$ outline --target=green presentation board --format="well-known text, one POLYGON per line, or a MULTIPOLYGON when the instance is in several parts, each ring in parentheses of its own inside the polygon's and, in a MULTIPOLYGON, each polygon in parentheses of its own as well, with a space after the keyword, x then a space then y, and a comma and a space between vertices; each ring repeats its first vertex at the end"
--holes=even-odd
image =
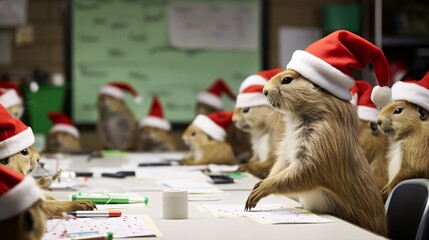
MULTIPOLYGON (((74 0, 69 2, 70 16, 70 24, 69 75, 72 88, 72 118, 76 124, 95 124, 98 118, 96 103, 100 87, 107 82, 116 81, 124 81, 130 83, 139 93, 143 98, 143 103, 139 105, 133 102, 132 96, 127 96, 125 100, 138 120, 148 113, 150 103, 153 95, 158 95, 164 108, 164 117, 174 123, 189 123, 195 116, 196 96, 198 92, 208 88, 218 78, 223 78, 236 94, 242 81, 248 76, 262 70, 261 20, 253 27, 257 28, 258 46, 252 49, 187 49, 174 47, 170 44, 169 33, 168 6, 173 2, 184 2, 172 0, 74 0)), ((258 18, 262 15, 260 0, 230 0, 226 1, 212 0, 190 0, 186 3, 246 3, 255 5, 259 13, 258 18)), ((233 110, 234 103, 224 96, 225 110, 233 110)))

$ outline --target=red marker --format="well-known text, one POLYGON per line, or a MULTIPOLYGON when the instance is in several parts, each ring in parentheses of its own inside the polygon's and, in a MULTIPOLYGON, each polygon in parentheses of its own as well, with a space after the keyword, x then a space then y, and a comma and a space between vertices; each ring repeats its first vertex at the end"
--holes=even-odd
POLYGON ((109 211, 80 211, 68 212, 68 214, 74 216, 78 218, 83 217, 93 218, 112 217, 120 217, 122 213, 121 211, 117 210, 111 210, 109 211))

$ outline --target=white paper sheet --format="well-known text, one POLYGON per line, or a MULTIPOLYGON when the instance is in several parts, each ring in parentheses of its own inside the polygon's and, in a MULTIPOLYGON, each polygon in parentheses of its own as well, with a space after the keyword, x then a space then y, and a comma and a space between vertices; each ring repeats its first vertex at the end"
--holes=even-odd
MULTIPOLYGON (((245 206, 244 204, 201 204, 200 207, 204 210, 208 212, 217 217, 224 218, 241 217, 245 217, 246 215, 244 210, 245 206)), ((256 212, 263 211, 270 211, 273 209, 283 209, 284 207, 280 204, 258 204, 252 211, 256 212)))
POLYGON ((79 218, 66 220, 60 219, 48 220, 46 228, 46 232, 43 238, 44 240, 57 239, 67 237, 67 234, 87 232, 97 232, 100 234, 104 234, 112 231, 114 239, 118 238, 152 236, 156 236, 159 231, 153 223, 149 216, 145 215, 144 216, 136 215, 124 215, 120 217, 108 218, 79 218))
POLYGON ((183 189, 187 190, 189 194, 195 194, 216 193, 222 193, 223 191, 215 187, 211 184, 205 181, 191 180, 185 180, 176 179, 172 180, 166 180, 162 181, 162 184, 169 187, 174 188, 183 189))
POLYGON ((168 6, 169 32, 170 43, 176 47, 192 49, 198 48, 213 49, 255 50, 258 46, 260 37, 258 33, 260 18, 260 12, 257 3, 234 3, 222 2, 200 3, 173 2, 168 6))
POLYGON ((285 208, 281 209, 273 209, 270 211, 250 212, 246 212, 245 215, 250 218, 260 223, 267 224, 291 224, 314 223, 329 223, 334 221, 329 219, 321 217, 315 214, 303 209, 291 208, 285 208))

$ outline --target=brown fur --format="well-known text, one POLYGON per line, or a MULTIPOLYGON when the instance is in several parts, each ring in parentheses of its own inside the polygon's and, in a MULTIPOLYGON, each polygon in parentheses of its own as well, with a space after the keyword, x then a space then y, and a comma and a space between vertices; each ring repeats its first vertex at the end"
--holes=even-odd
POLYGON ((220 141, 215 140, 209 137, 209 136, 196 126, 191 123, 187 128, 182 135, 182 138, 185 143, 190 149, 188 156, 184 158, 181 162, 181 164, 186 165, 201 165, 213 163, 214 164, 224 164, 229 165, 238 164, 234 156, 233 151, 231 147, 228 143, 220 141))
POLYGON ((46 146, 44 150, 41 152, 46 153, 69 153, 78 152, 82 150, 81 145, 79 139, 72 135, 66 132, 53 132, 48 135, 46 141, 46 146))
MULTIPOLYGON (((234 154, 238 162, 241 163, 248 162, 250 157, 251 157, 251 153, 252 149, 251 150, 250 135, 243 131, 232 124, 227 130, 227 133, 225 141, 232 146, 234 146, 233 149, 234 154)), ((200 114, 207 115, 220 110, 215 108, 204 103, 197 102, 196 106, 195 111, 197 115, 200 114)))
POLYGON ((177 150, 176 145, 169 131, 168 131, 154 127, 149 126, 139 127, 139 134, 137 140, 137 150, 141 151, 158 152, 172 152, 177 150))
POLYGON ((17 119, 21 119, 22 116, 24 112, 24 108, 22 104, 15 104, 17 105, 13 105, 7 108, 7 110, 12 117, 17 119))
POLYGON ((0 230, 2 239, 14 239, 37 240, 41 239, 45 232, 46 218, 42 210, 41 205, 41 201, 38 201, 29 208, 23 212, 6 220, 0 221, 0 230))
POLYGON ((388 183, 382 190, 383 197, 387 198, 388 195, 398 183, 404 180, 414 178, 429 178, 429 119, 428 112, 422 108, 406 101, 396 101, 381 109, 378 117, 377 122, 381 131, 389 137, 390 145, 388 157, 389 165, 389 179, 388 183), (392 171, 396 157, 398 166, 397 171, 392 171), (401 113, 394 113, 397 108, 403 109, 401 113), (400 152, 395 152, 395 146, 400 147, 400 152))
POLYGON ((387 183, 388 179, 387 166, 387 157, 386 157, 388 145, 388 141, 386 136, 380 132, 376 123, 363 120, 359 119, 359 143, 363 150, 370 166, 371 171, 373 175, 378 188, 381 190, 387 183))
MULTIPOLYGON (((42 210, 46 215, 46 217, 50 219, 53 218, 62 217, 62 212, 66 212, 80 210, 91 210, 95 209, 95 205, 92 202, 84 200, 72 201, 65 201, 57 200, 45 193, 45 197, 46 198, 42 199, 41 206, 42 210)), ((36 166, 39 159, 39 155, 33 147, 30 147, 22 151, 13 155, 6 159, 2 159, 0 163, 9 168, 24 175, 28 175, 32 173, 36 166)), ((47 183, 52 183, 50 177, 43 177, 36 180, 36 182, 40 188, 44 189, 48 188, 47 183)))
POLYGON ((97 130, 102 144, 102 148, 122 150, 132 150, 136 147, 134 146, 137 129, 137 125, 134 116, 123 100, 118 99, 104 94, 100 94, 97 104, 99 114, 99 118, 97 126, 97 130))
POLYGON ((295 194, 304 208, 319 213, 331 214, 383 236, 387 236, 387 223, 382 198, 371 175, 368 163, 358 141, 358 117, 350 102, 341 100, 312 83, 294 71, 286 70, 272 78, 265 87, 267 98, 271 105, 284 114, 287 124, 285 139, 280 143, 276 161, 268 177, 255 185, 247 200, 245 208, 248 210, 256 206, 260 199, 271 194, 295 194), (285 77, 289 77, 293 80, 289 83, 285 77), (284 78, 286 83, 281 84, 284 78))
POLYGON ((282 114, 269 106, 252 106, 254 107, 242 108, 237 108, 234 110, 233 119, 234 124, 240 129, 249 133, 252 145, 253 154, 249 162, 250 163, 240 165, 238 171, 247 171, 256 176, 263 179, 267 176, 274 163, 275 147, 283 135, 285 123, 284 125, 282 114))

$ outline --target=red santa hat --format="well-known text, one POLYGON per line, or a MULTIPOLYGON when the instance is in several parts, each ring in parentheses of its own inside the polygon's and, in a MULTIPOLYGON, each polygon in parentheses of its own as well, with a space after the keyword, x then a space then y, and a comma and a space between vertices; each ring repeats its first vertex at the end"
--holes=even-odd
POLYGON ((237 97, 236 106, 236 108, 240 108, 251 107, 256 106, 269 105, 269 103, 263 92, 264 85, 251 85, 243 90, 237 97))
POLYGON ((79 138, 79 132, 77 128, 75 127, 71 121, 64 113, 60 112, 51 112, 47 114, 49 118, 53 124, 49 132, 51 135, 51 133, 60 132, 64 132, 68 133, 77 138, 79 138))
POLYGON ((415 104, 423 108, 427 111, 429 111, 429 70, 424 77, 420 80, 414 80, 400 81, 395 83, 392 87, 392 101, 404 100, 411 103, 415 104))
POLYGON ((379 112, 375 104, 371 100, 371 95, 373 87, 368 82, 361 80, 355 80, 355 84, 351 90, 352 98, 352 103, 357 107, 357 111, 359 118, 363 120, 372 122, 376 122, 379 112))
POLYGON ((124 92, 128 92, 129 93, 133 96, 134 100, 137 104, 142 102, 142 98, 141 97, 138 93, 132 86, 127 83, 123 82, 111 82, 102 86, 99 91, 99 94, 104 94, 120 99, 124 99, 124 92))
POLYGON ((0 81, 0 104, 1 104, 6 108, 8 108, 14 105, 23 104, 22 95, 17 84, 13 82, 6 82, 2 81, 1 83, 0 81))
POLYGON ((199 128, 204 132, 214 139, 219 141, 223 141, 225 140, 227 128, 231 125, 232 121, 232 117, 233 111, 229 112, 214 112, 208 115, 208 116, 200 114, 196 117, 192 123, 199 128))
POLYGON ((235 95, 226 84, 222 79, 217 79, 210 88, 197 94, 197 100, 198 102, 206 104, 220 110, 223 109, 223 103, 221 97, 222 93, 226 93, 231 99, 235 100, 235 95))
POLYGON ((243 90, 250 86, 255 85, 260 85, 265 86, 268 81, 274 76, 279 73, 283 71, 283 69, 281 68, 276 68, 274 69, 266 70, 259 72, 259 73, 248 76, 242 83, 239 88, 239 93, 243 92, 243 90))
POLYGON ((42 191, 38 188, 33 178, 29 176, 25 177, 19 173, 15 172, 8 168, 0 165, 0 210, 0 221, 8 219, 21 213, 30 207, 36 202, 43 197, 42 191))
POLYGON ((295 51, 290 62, 289 62, 286 69, 291 69, 296 71, 309 80, 318 85, 340 99, 351 101, 350 89, 354 86, 354 81, 352 77, 352 67, 361 70, 371 61, 379 86, 390 86, 389 72, 388 63, 382 51, 370 42, 355 34, 344 30, 340 30, 332 33, 308 46, 304 51, 300 50, 295 51))
POLYGON ((161 104, 157 96, 154 96, 152 100, 152 104, 148 115, 140 121, 140 126, 149 126, 154 127, 168 131, 172 130, 171 129, 171 125, 169 121, 164 118, 163 109, 161 104))
POLYGON ((281 68, 274 68, 276 69, 265 70, 258 73, 250 76, 245 79, 240 86, 239 93, 237 96, 236 104, 236 108, 252 107, 254 106, 269 105, 269 104, 266 98, 263 94, 263 88, 269 80, 277 74, 284 70, 281 68))
POLYGON ((31 146, 34 142, 34 136, 31 128, 26 126, 25 124, 18 119, 13 118, 4 107, 0 103, 0 159, 4 159, 25 149, 31 146))

